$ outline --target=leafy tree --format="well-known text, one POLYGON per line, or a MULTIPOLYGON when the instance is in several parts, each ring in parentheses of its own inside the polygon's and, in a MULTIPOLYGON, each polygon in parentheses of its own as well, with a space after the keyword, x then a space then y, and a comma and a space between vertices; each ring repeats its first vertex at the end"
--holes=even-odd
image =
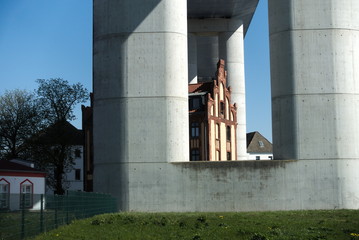
POLYGON ((25 144, 26 140, 39 130, 43 126, 44 122, 41 115, 41 111, 37 100, 33 94, 24 90, 15 90, 11 91, 6 91, 0 98, 0 159, 26 158, 26 148, 25 144))
POLYGON ((64 194, 66 189, 65 182, 66 173, 70 171, 73 167, 73 141, 76 136, 68 132, 69 124, 67 121, 75 119, 73 111, 76 104, 83 103, 88 99, 89 95, 88 91, 79 83, 71 85, 67 81, 59 78, 45 80, 41 79, 37 80, 38 85, 37 93, 40 105, 43 110, 43 114, 48 127, 39 133, 36 138, 33 138, 31 144, 31 151, 33 160, 43 169, 47 170, 48 174, 47 181, 48 186, 52 188, 56 194, 64 194))

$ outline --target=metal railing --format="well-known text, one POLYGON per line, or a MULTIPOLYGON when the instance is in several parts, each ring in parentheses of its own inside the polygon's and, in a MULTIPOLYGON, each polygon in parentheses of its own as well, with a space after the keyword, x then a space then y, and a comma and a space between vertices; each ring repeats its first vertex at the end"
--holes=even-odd
POLYGON ((87 218, 99 214, 117 212, 116 199, 107 194, 68 191, 66 195, 31 195, 31 200, 26 194, 10 194, 7 204, 2 203, 2 207, 7 207, 0 210, 0 240, 12 240, 23 239, 37 235, 40 233, 51 230, 63 225, 71 223, 73 220, 87 218))

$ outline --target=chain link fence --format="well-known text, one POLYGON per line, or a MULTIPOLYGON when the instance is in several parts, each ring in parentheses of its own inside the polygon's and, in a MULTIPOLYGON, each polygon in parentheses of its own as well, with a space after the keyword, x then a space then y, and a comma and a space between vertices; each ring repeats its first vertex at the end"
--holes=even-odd
POLYGON ((0 209, 0 240, 14 240, 23 239, 37 235, 40 233, 51 230, 63 225, 71 223, 73 220, 87 218, 99 214, 116 212, 118 211, 115 198, 107 194, 68 191, 66 195, 32 195, 30 199, 26 194, 10 194, 8 199, 9 205, 7 208, 0 209))

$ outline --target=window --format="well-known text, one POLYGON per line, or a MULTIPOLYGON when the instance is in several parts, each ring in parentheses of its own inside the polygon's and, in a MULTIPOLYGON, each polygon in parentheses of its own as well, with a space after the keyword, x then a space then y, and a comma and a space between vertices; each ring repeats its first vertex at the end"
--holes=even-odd
POLYGON ((219 128, 220 128, 219 124, 216 124, 215 129, 215 135, 216 139, 219 139, 219 128))
POLYGON ((190 160, 193 161, 199 161, 200 159, 200 154, 199 149, 192 149, 191 152, 190 160))
POLYGON ((190 98, 189 103, 189 110, 194 110, 201 109, 202 105, 201 102, 201 98, 199 97, 195 97, 197 98, 190 98))
POLYGON ((81 169, 75 169, 75 180, 81 180, 81 169))
POLYGON ((192 123, 191 125, 191 129, 190 136, 193 138, 198 138, 199 136, 199 123, 192 123))
POLYGON ((271 161, 273 158, 272 156, 268 156, 268 157, 271 161))
POLYGON ((75 152, 75 156, 76 158, 80 158, 81 156, 81 150, 80 149, 76 149, 75 152))
POLYGON ((256 156, 256 160, 260 160, 260 156, 256 156))
POLYGON ((21 182, 21 191, 20 198, 21 196, 20 203, 20 208, 32 208, 33 202, 32 204, 33 194, 33 185, 29 180, 25 180, 22 184, 21 182))
POLYGON ((221 101, 220 104, 220 114, 224 115, 224 102, 221 101))
POLYGON ((231 139, 231 128, 232 127, 228 126, 226 128, 226 135, 227 141, 230 141, 231 139))
POLYGON ((1 179, 0 182, 0 209, 5 209, 9 208, 9 184, 5 179, 1 179))
POLYGON ((263 148, 264 146, 264 145, 263 141, 258 141, 260 147, 263 148))
POLYGON ((231 160, 231 152, 227 152, 227 160, 231 160))

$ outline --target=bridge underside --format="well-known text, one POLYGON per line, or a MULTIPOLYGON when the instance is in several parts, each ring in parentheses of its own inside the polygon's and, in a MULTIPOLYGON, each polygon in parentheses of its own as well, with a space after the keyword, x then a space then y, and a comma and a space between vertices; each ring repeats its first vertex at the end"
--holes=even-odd
POLYGON ((232 101, 237 103, 237 160, 244 160, 246 155, 246 131, 243 40, 259 0, 188 0, 188 4, 183 0, 94 0, 93 82, 94 96, 94 190, 109 193, 117 197, 120 209, 127 211, 232 211, 331 208, 359 208, 359 178, 356 172, 359 167, 359 150, 355 143, 359 142, 359 112, 357 106, 359 102, 359 71, 357 66, 359 59, 359 0, 268 0, 269 10, 274 157, 278 159, 294 159, 294 161, 263 161, 189 162, 188 84, 214 75, 215 65, 219 58, 225 59, 227 70, 227 84, 232 87, 232 101))
POLYGON ((237 18, 242 20, 244 27, 244 34, 248 30, 251 20, 254 14, 259 0, 187 0, 187 13, 189 19, 195 19, 218 18, 237 18))

